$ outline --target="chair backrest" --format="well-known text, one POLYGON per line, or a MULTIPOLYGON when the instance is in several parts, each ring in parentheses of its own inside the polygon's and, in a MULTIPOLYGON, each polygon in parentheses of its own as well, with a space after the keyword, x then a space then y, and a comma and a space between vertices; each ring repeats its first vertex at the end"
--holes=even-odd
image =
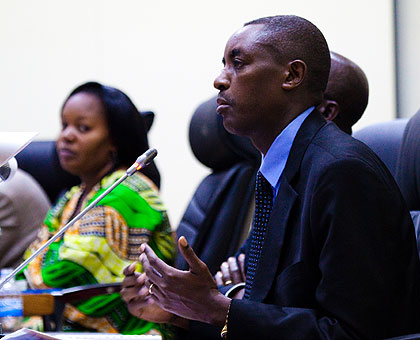
POLYGON ((408 119, 396 119, 389 121, 376 123, 366 127, 353 133, 353 137, 361 141, 371 148, 387 166, 393 176, 396 177, 397 162, 399 151, 402 143, 402 139, 408 119))
POLYGON ((59 162, 54 141, 35 141, 30 144, 16 156, 19 168, 20 168, 29 173, 36 179, 46 192, 51 202, 54 203, 59 195, 59 194, 73 186, 80 183, 79 179, 62 169, 59 162))
MULTIPOLYGON (((248 138, 235 136, 227 132, 223 126, 222 118, 216 112, 217 105, 215 96, 199 106, 194 113, 190 122, 189 137, 191 147, 194 154, 197 159, 213 171, 200 183, 191 200, 177 229, 177 237, 184 235, 199 257, 206 263, 213 274, 227 257, 234 254, 238 248, 250 203, 253 197, 255 182, 255 175, 261 159, 261 155, 254 147, 248 138)), ((176 266, 181 269, 188 269, 187 264, 182 256, 177 256, 176 266)))
POLYGON ((410 210, 420 210, 420 109, 415 115, 411 117, 406 126, 402 140, 398 161, 397 175, 396 176, 397 182, 410 210))

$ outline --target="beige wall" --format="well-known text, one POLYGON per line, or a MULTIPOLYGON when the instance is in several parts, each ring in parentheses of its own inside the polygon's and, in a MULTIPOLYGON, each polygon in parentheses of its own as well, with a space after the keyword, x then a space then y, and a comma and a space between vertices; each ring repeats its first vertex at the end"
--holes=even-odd
POLYGON ((419 110, 420 106, 420 50, 420 23, 419 19, 420 7, 420 1, 416 0, 396 0, 397 26, 397 39, 398 81, 398 94, 399 98, 398 107, 400 117, 409 117, 419 110))
POLYGON ((187 137, 189 120, 194 110, 202 101, 217 93, 212 86, 213 80, 222 67, 221 60, 225 43, 229 36, 246 21, 262 16, 277 14, 298 14, 314 22, 324 33, 331 49, 348 57, 359 64, 365 70, 370 83, 371 93, 369 105, 364 117, 356 129, 373 122, 391 119, 395 113, 392 1, 386 0, 355 0, 351 1, 321 0, 315 1, 249 0, 211 1, 73 0, 69 1, 57 0, 0 0, 0 96, 2 124, 1 130, 35 130, 40 132, 38 139, 54 139, 59 129, 59 111, 63 100, 72 88, 86 80, 95 80, 120 88, 128 94, 140 109, 152 109, 157 115, 150 139, 159 152, 157 160, 163 179, 162 195, 167 204, 172 222, 176 226, 195 188, 207 170, 195 160, 190 150, 187 137))

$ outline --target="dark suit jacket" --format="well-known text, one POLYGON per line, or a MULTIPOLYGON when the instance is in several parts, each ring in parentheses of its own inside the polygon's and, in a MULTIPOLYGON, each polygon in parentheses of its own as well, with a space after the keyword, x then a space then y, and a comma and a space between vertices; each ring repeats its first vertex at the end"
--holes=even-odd
POLYGON ((419 285, 420 265, 416 249, 413 224, 398 188, 389 172, 375 154, 363 144, 341 132, 334 124, 325 122, 318 112, 314 111, 304 122, 296 137, 281 180, 281 184, 270 219, 262 253, 251 295, 250 300, 233 300, 229 311, 228 339, 379 339, 420 331, 419 305, 419 285))

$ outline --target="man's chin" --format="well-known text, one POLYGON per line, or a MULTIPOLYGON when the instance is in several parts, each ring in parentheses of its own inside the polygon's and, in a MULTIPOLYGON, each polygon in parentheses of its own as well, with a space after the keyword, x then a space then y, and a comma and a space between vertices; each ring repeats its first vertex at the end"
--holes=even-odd
POLYGON ((226 120, 223 116, 223 125, 226 130, 231 134, 239 136, 248 136, 248 134, 236 124, 232 123, 227 117, 226 120))

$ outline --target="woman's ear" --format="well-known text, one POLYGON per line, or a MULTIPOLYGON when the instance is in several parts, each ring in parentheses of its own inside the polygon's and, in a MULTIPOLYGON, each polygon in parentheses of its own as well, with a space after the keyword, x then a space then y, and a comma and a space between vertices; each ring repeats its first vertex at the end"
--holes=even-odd
POLYGON ((282 85, 283 90, 291 90, 301 85, 306 75, 307 69, 306 63, 304 61, 300 60, 296 60, 289 62, 287 65, 287 75, 285 80, 282 85))

